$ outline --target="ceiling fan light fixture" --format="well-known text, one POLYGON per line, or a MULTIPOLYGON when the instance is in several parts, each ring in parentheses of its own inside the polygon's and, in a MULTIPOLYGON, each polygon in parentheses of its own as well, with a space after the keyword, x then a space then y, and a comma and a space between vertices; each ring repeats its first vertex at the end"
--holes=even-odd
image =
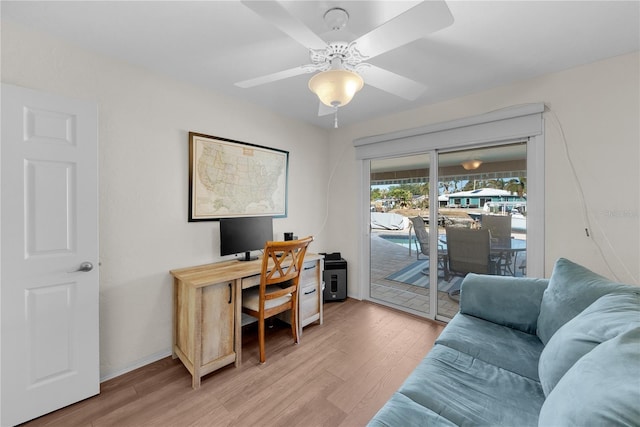
POLYGON ((468 160, 461 163, 462 167, 466 170, 474 170, 478 168, 483 163, 482 161, 477 159, 472 159, 474 160, 468 160))
POLYGON ((336 31, 343 29, 346 26, 349 19, 349 15, 347 11, 341 8, 332 8, 327 11, 324 16, 324 20, 326 24, 331 30, 336 31))
POLYGON ((342 69, 343 70, 330 70, 318 73, 309 80, 309 89, 318 96, 319 100, 327 106, 336 108, 341 107, 349 103, 352 99, 356 92, 362 89, 364 82, 361 76, 354 72, 342 69))

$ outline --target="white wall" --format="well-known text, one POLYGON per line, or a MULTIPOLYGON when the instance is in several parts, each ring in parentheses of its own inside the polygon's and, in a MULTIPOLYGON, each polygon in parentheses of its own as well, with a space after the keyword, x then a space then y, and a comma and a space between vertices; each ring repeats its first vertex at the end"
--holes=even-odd
POLYGON ((218 222, 187 223, 188 131, 194 131, 290 151, 288 218, 274 220, 275 238, 282 238, 283 231, 292 231, 300 236, 314 234, 316 239, 309 250, 316 252, 324 251, 326 233, 319 230, 325 219, 328 170, 328 131, 274 115, 268 111, 113 60, 80 49, 3 21, 2 30, 2 81, 39 90, 97 102, 99 110, 100 298, 101 378, 110 377, 170 353, 172 300, 170 269, 219 261, 218 222))
MULTIPOLYGON (((341 249, 346 259, 353 264, 359 260, 358 245, 361 230, 358 223, 360 182, 360 163, 356 161, 352 141, 365 136, 376 135, 477 115, 513 105, 538 102, 544 102, 552 111, 545 114, 545 232, 545 276, 550 276, 555 260, 560 257, 568 258, 612 279, 634 284, 640 284, 640 177, 638 165, 640 158, 640 55, 634 53, 478 93, 336 130, 331 135, 330 163, 339 165, 329 188, 331 215, 329 243, 341 249), (561 123, 586 203, 591 237, 587 237, 584 230, 583 207, 565 154, 559 129, 554 120, 554 113, 561 123)), ((362 278, 355 267, 349 270, 349 295, 362 296, 362 278)), ((353 108, 357 108, 357 99, 353 99, 353 108)))
POLYGON ((3 21, 2 32, 2 81, 68 96, 96 101, 99 106, 100 175, 101 335, 101 376, 109 377, 170 352, 171 328, 171 280, 167 270, 218 260, 217 223, 187 223, 187 134, 190 130, 290 151, 289 218, 274 221, 275 232, 294 231, 299 235, 315 234, 312 251, 340 251, 349 263, 349 296, 360 297, 358 267, 360 164, 354 160, 353 139, 471 116, 520 103, 545 102, 561 121, 576 169, 584 190, 593 238, 585 237, 580 204, 557 129, 549 117, 546 121, 546 276, 550 274, 556 257, 567 257, 603 275, 630 283, 639 284, 639 162, 640 158, 639 54, 627 55, 351 126, 329 132, 274 115, 268 111, 93 54, 3 21))

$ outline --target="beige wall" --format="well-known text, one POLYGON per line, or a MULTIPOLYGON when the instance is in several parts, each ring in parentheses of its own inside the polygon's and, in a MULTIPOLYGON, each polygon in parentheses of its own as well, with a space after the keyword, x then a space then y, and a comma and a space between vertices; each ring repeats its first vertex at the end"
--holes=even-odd
MULTIPOLYGON (((543 102, 551 109, 545 115, 545 228, 545 275, 550 276, 555 260, 560 257, 568 258, 612 279, 635 284, 639 284, 640 250, 640 178, 638 165, 640 158, 640 56, 635 53, 512 84, 340 129, 331 134, 330 167, 338 165, 329 189, 330 201, 330 242, 344 253, 345 258, 353 263, 359 259, 358 201, 360 174, 360 164, 356 161, 352 141, 365 136, 382 134, 481 114, 505 107, 528 103, 543 102), (591 229, 591 237, 587 237, 584 230, 583 208, 553 115, 557 117, 564 131, 571 158, 584 194, 587 215, 591 229)), ((350 295, 359 295, 361 278, 355 268, 349 270, 350 295)))
POLYGON ((283 231, 292 231, 299 235, 315 234, 316 239, 310 250, 319 252, 324 250, 324 233, 319 229, 325 220, 328 134, 325 130, 280 117, 260 108, 223 97, 202 89, 152 74, 144 70, 91 53, 3 22, 2 31, 2 81, 70 97, 96 101, 99 109, 100 296, 101 377, 110 377, 136 366, 169 354, 171 341, 171 286, 170 269, 219 261, 218 222, 187 223, 188 131, 194 131, 282 149, 290 152, 288 218, 274 220, 274 234, 281 239, 283 231))

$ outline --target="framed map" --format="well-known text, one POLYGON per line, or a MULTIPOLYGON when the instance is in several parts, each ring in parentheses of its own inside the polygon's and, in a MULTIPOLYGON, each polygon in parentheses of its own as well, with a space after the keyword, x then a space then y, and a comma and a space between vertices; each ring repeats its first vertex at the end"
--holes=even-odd
POLYGON ((191 132, 189 136, 189 209, 188 222, 217 220, 230 217, 259 216, 287 217, 287 207, 288 152, 228 139, 191 132))

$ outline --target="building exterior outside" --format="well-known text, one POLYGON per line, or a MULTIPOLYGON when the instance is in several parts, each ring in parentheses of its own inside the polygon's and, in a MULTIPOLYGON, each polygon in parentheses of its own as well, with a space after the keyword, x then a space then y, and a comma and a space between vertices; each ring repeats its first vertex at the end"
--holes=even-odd
POLYGON ((446 206, 450 208, 483 208, 486 203, 492 203, 509 202, 526 204, 526 198, 514 193, 504 190, 488 188, 483 188, 469 191, 465 191, 448 194, 448 201, 446 206))

